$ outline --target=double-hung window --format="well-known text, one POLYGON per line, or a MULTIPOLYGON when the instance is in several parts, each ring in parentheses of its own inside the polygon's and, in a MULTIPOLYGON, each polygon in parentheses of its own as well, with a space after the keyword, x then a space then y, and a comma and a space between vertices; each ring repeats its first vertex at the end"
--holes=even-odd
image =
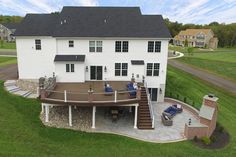
POLYGON ((128 63, 115 63, 115 76, 127 76, 128 74, 128 63))
POLYGON ((41 50, 41 40, 40 39, 36 39, 35 42, 35 49, 37 50, 41 50))
POLYGON ((161 41, 148 41, 148 52, 161 52, 161 41))
POLYGON ((159 76, 160 63, 147 63, 146 74, 148 76, 159 76))
POLYGON ((66 72, 74 72, 74 64, 66 64, 66 72))
POLYGON ((129 42, 127 41, 116 41, 115 44, 115 52, 128 52, 129 48, 129 42))
POLYGON ((69 47, 74 47, 74 42, 75 41, 71 40, 69 42, 69 47))
POLYGON ((102 52, 102 49, 103 45, 102 41, 89 41, 89 52, 102 52))

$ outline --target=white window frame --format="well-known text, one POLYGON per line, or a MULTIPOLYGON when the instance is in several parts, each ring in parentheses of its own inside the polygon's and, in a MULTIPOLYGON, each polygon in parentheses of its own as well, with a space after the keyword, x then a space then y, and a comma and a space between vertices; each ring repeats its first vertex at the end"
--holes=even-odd
POLYGON ((99 40, 95 41, 96 40, 91 40, 93 41, 89 41, 89 52, 93 53, 94 52, 101 53, 103 50, 103 41, 99 40), (95 49, 91 51, 91 48, 93 48, 95 49), (92 43, 94 44, 91 44, 92 43))

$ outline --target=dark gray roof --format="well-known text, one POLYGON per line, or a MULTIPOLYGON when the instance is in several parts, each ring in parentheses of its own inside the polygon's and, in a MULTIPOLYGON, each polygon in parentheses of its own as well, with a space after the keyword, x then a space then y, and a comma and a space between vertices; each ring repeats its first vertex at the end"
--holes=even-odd
POLYGON ((131 60, 131 64, 134 65, 144 65, 144 60, 131 60))
POLYGON ((54 61, 54 62, 63 61, 73 61, 84 62, 85 60, 85 55, 56 55, 54 61))
POLYGON ((2 24, 2 25, 9 29, 16 29, 19 25, 19 23, 6 23, 2 24))
POLYGON ((56 14, 27 14, 17 29, 15 33, 15 36, 52 36, 52 32, 54 31, 56 22, 58 21, 58 15, 56 14))
POLYGON ((22 22, 22 26, 17 31, 15 34, 17 36, 23 36, 46 35, 57 37, 131 37, 154 38, 172 38, 167 28, 161 15, 142 15, 138 7, 63 7, 62 11, 58 14, 28 14, 22 22))

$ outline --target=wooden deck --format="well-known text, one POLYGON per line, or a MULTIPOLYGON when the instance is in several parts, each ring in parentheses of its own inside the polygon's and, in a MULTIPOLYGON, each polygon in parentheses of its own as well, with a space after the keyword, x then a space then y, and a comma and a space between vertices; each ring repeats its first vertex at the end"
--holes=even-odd
POLYGON ((135 98, 130 98, 128 91, 127 93, 127 88, 126 86, 128 82, 126 81, 107 81, 108 84, 112 87, 114 92, 115 91, 117 91, 117 96, 115 99, 115 92, 111 94, 105 94, 104 91, 104 86, 105 82, 103 81, 88 81, 84 83, 58 83, 53 91, 50 91, 50 93, 47 98, 43 99, 42 98, 42 102, 47 103, 51 103, 63 105, 69 104, 72 105, 76 105, 85 106, 92 105, 101 106, 120 105, 124 105, 128 104, 137 103, 139 99, 135 98), (91 95, 90 96, 88 92, 90 88, 93 90, 93 94, 91 95), (65 99, 65 90, 66 92, 66 102, 65 99))

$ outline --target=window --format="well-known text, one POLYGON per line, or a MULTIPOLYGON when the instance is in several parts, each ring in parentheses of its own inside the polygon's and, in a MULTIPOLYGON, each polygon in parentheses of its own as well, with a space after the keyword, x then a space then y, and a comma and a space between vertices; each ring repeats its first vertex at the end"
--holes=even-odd
POLYGON ((128 63, 115 63, 115 76, 127 76, 128 74, 128 63))
POLYGON ((66 72, 74 72, 74 64, 66 64, 66 72))
POLYGON ((146 75, 149 76, 159 76, 159 73, 160 63, 147 63, 146 75))
POLYGON ((70 40, 69 43, 69 47, 74 47, 74 41, 70 40))
POLYGON ((129 45, 128 41, 116 41, 115 44, 115 52, 128 52, 129 45))
POLYGON ((115 52, 121 52, 121 41, 116 41, 115 50, 115 52))
POLYGON ((96 47, 97 45, 96 50, 98 52, 102 52, 102 41, 96 41, 96 47))
POLYGON ((102 41, 89 41, 89 52, 102 52, 102 41))
POLYGON ((41 50, 41 40, 37 39, 35 41, 35 49, 37 50, 41 50))
POLYGON ((149 41, 148 44, 148 52, 153 52, 154 50, 154 42, 153 41, 149 41))
POLYGON ((155 41, 155 52, 160 52, 161 50, 161 42, 159 41, 155 41))
POLYGON ((148 52, 161 52, 161 41, 154 41, 156 42, 152 41, 148 41, 148 52))

